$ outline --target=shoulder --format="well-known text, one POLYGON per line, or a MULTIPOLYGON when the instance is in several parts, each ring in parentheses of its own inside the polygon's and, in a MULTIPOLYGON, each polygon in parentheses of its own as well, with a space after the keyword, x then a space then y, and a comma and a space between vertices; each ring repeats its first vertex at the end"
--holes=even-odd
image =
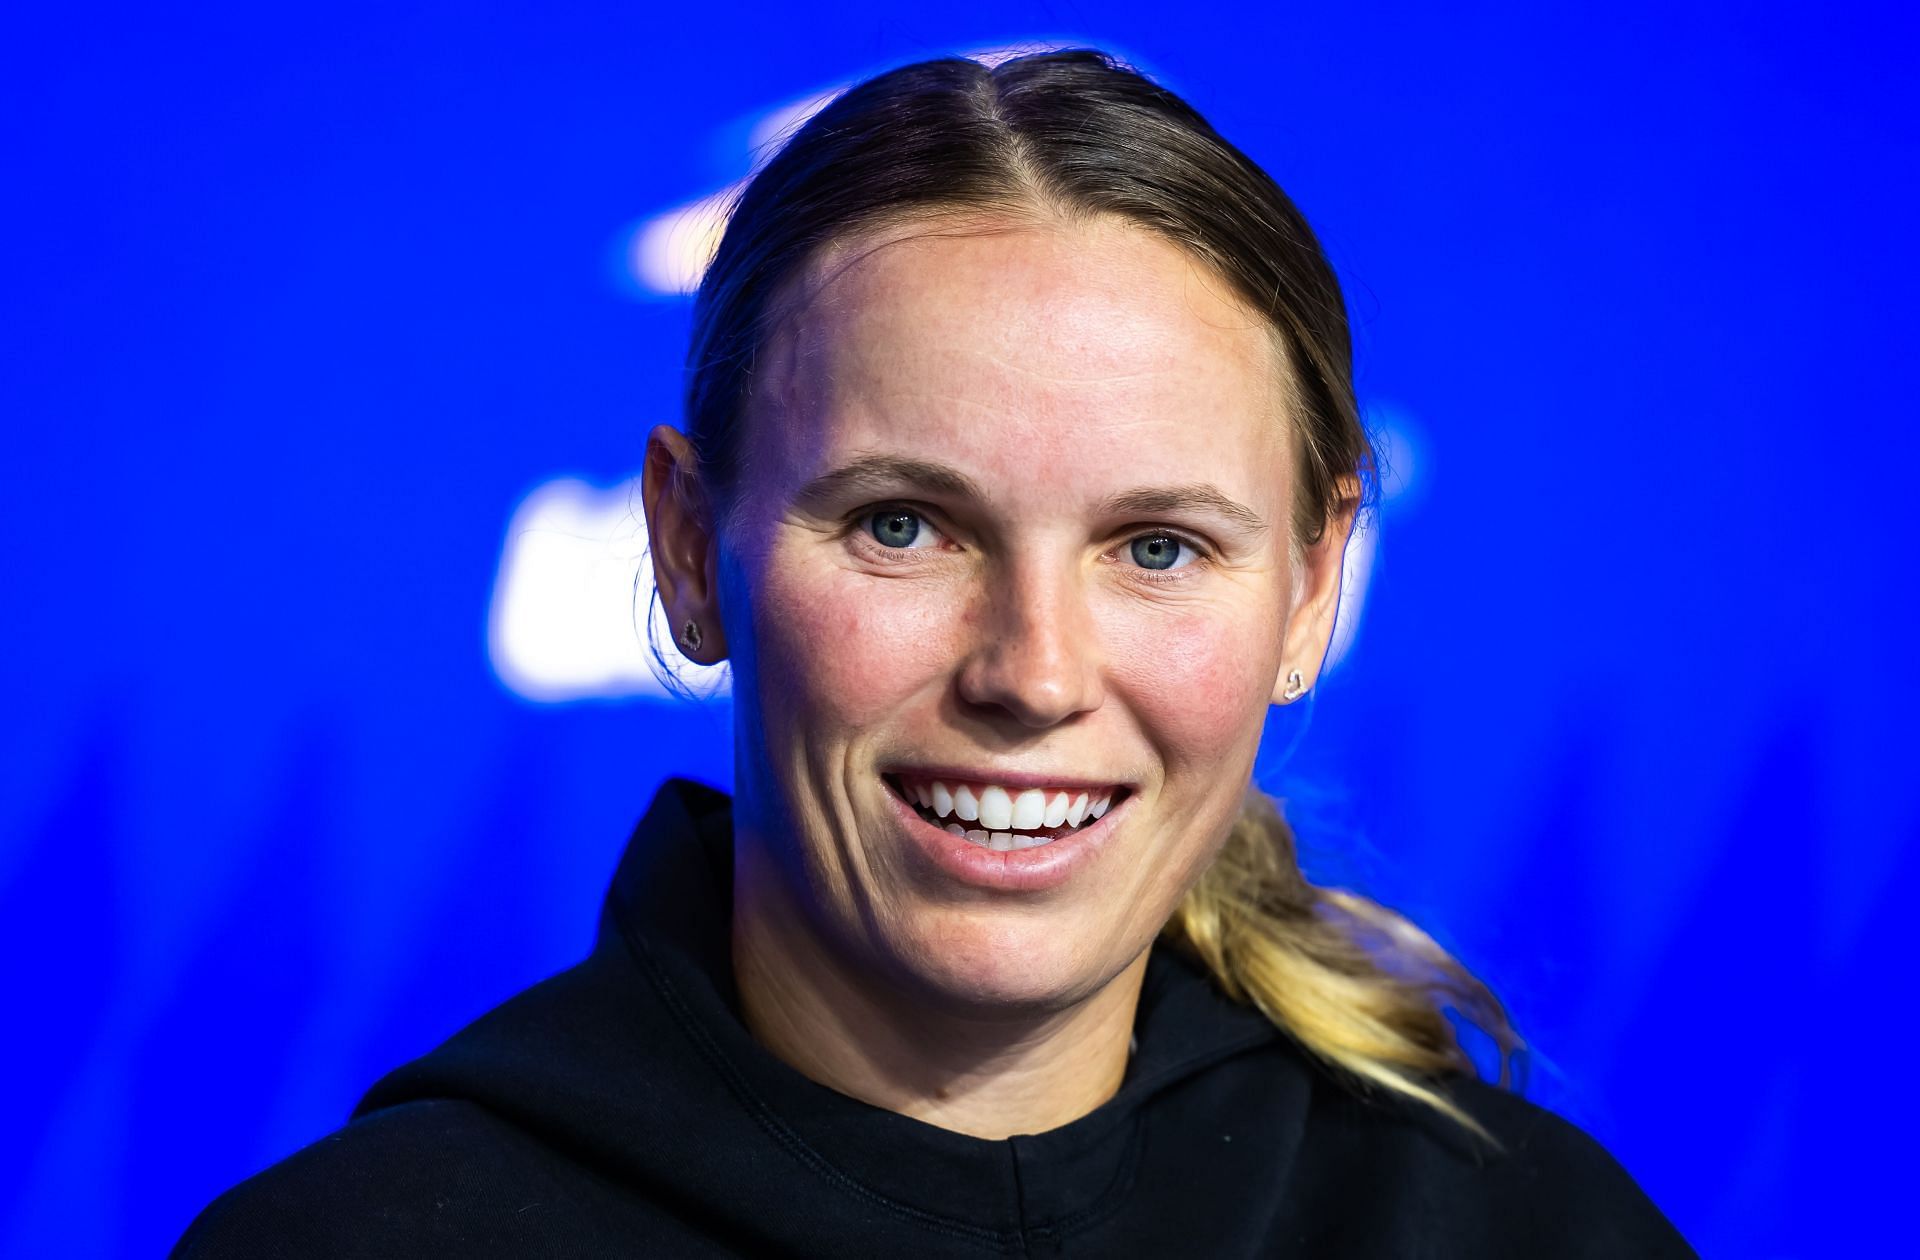
POLYGON ((1516 1094, 1471 1078, 1451 1083, 1447 1095, 1500 1143, 1486 1166, 1528 1194, 1544 1196, 1551 1202, 1569 1198, 1588 1203, 1653 1207, 1629 1173, 1603 1145, 1584 1130, 1550 1110, 1516 1094))
POLYGON ((644 1093, 685 1077, 662 1020, 631 996, 644 988, 617 939, 586 961, 507 999, 424 1057, 393 1070, 367 1093, 350 1123, 230 1190, 205 1208, 178 1243, 174 1255, 192 1260, 250 1257, 521 1256, 532 1254, 606 1254, 636 1242, 678 1236, 670 1205, 656 1202, 648 1178, 685 1127, 676 1131, 645 1106, 630 1105, 618 1083, 635 1081, 644 1093))
POLYGON ((553 1157, 529 1136, 476 1105, 458 1100, 420 1100, 368 1114, 229 1190, 202 1212, 179 1242, 173 1255, 191 1260, 260 1257, 513 1254, 535 1228, 550 1230, 573 1188, 558 1183, 552 1169, 553 1157))
POLYGON ((1446 1081, 1443 1092, 1493 1138, 1492 1143, 1428 1108, 1359 1094, 1325 1080, 1317 1089, 1303 1162, 1311 1167, 1319 1155, 1325 1193, 1365 1194, 1366 1203, 1350 1202, 1349 1220, 1376 1221, 1358 1228, 1385 1228, 1387 1220, 1465 1245, 1460 1254, 1580 1257, 1690 1257, 1696 1254, 1623 1166, 1590 1134, 1540 1105, 1469 1077, 1446 1081))

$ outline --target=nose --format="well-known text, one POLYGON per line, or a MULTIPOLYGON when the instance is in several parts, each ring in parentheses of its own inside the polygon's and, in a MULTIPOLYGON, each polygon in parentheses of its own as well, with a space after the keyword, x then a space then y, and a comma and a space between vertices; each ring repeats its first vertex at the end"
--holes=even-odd
POLYGON ((1030 564, 1011 568, 982 588, 983 614, 975 619, 980 639, 963 662, 958 681, 960 696, 969 704, 1010 714, 1028 728, 1046 728, 1098 707, 1105 698, 1100 646, 1082 582, 1073 574, 1030 564))

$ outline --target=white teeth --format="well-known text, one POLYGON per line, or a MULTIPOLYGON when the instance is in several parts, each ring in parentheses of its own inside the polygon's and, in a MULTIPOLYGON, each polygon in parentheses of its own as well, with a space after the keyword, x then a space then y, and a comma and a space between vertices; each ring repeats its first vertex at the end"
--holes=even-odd
POLYGON ((1008 829, 1012 824, 1013 805, 1007 791, 1001 787, 989 785, 981 790, 978 800, 978 819, 983 826, 991 831, 1008 829))
POLYGON ((1013 798, 1011 810, 1011 828, 1031 830, 1042 826, 1046 808, 1046 793, 1038 789, 1026 789, 1013 798))
POLYGON ((1071 802, 1065 792, 1055 794, 1048 798, 1041 824, 1047 827, 1058 827, 1066 822, 1071 802))
MULTIPOLYGON (((1015 792, 998 785, 951 784, 937 780, 901 780, 904 794, 939 819, 955 818, 962 822, 978 822, 978 832, 984 837, 1007 832, 1026 832, 1065 825, 1077 828, 1102 817, 1112 805, 1114 791, 1079 792, 1026 789, 1015 792)), ((1016 835, 1013 839, 1024 842, 1028 837, 1016 835)), ((1032 847, 1021 842, 1014 847, 1032 847)))
POLYGON ((979 846, 1000 852, 1016 851, 1041 846, 1052 842, 1050 837, 1022 834, 1013 832, 963 828, 959 823, 947 823, 942 830, 979 846))

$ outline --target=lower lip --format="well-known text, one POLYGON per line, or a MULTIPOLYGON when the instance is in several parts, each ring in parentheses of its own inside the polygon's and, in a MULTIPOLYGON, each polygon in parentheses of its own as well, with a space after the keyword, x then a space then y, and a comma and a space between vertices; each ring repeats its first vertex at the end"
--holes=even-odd
POLYGON ((890 788, 882 787, 917 851, 942 875, 962 883, 989 890, 1026 893, 1047 891, 1062 886, 1096 859, 1133 802, 1130 792, 1096 821, 1072 833, 1036 847, 1002 852, 983 847, 927 821, 890 788))

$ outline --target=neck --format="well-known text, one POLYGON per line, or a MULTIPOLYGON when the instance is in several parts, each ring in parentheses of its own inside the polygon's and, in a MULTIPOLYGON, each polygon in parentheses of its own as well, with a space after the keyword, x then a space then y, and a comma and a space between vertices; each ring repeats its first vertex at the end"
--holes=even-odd
POLYGON ((805 1076, 843 1094, 946 1129, 989 1140, 1045 1132, 1084 1116, 1113 1096, 1123 1079, 1146 960, 1144 953, 1094 995, 1064 1010, 1011 1013, 960 1009, 914 995, 897 983, 844 960, 777 894, 760 887, 737 865, 732 927, 734 973, 746 1026, 765 1048, 805 1076))

